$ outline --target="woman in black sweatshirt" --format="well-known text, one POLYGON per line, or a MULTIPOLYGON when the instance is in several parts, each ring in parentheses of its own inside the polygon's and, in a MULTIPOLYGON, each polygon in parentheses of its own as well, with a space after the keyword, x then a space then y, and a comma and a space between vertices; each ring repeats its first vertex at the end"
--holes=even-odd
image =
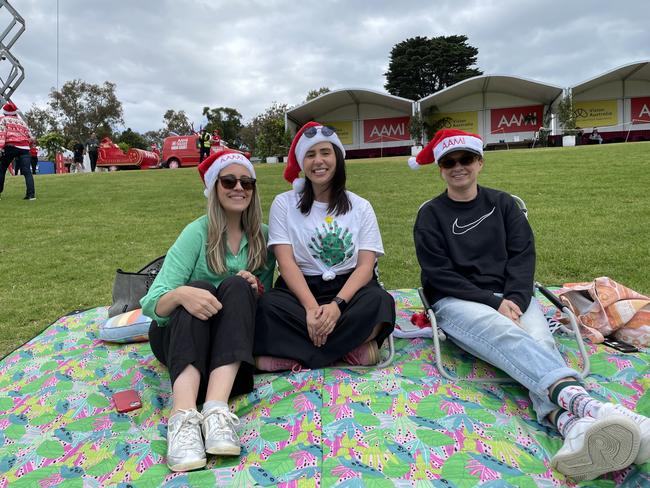
POLYGON ((411 167, 436 162, 447 187, 445 191, 422 206, 417 215, 414 230, 414 239, 423 288, 434 309, 439 327, 462 349, 501 369, 528 389, 539 423, 555 426, 566 441, 552 460, 552 467, 576 480, 591 480, 605 473, 621 469, 633 463, 641 464, 650 459, 650 420, 619 405, 604 404, 591 397, 581 384, 580 374, 568 367, 556 348, 541 308, 533 296, 535 253, 533 232, 525 216, 509 194, 477 185, 478 177, 484 165, 482 140, 479 136, 454 129, 446 129, 438 132, 426 147, 408 163, 411 167))

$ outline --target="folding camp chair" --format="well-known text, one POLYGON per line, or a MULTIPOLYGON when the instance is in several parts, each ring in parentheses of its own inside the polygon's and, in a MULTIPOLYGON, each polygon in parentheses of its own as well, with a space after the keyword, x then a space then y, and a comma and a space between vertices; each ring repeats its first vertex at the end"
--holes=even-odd
MULTIPOLYGON (((435 358, 437 368, 443 377, 451 381, 456 381, 460 380, 499 383, 511 383, 516 381, 511 378, 491 378, 487 377, 467 378, 461 378, 448 371, 442 362, 440 344, 440 342, 446 340, 446 335, 437 325, 435 315, 421 286, 418 291, 420 297, 426 313, 432 327, 435 358)), ((568 307, 561 303, 556 296, 536 281, 534 287, 542 293, 554 306, 567 315, 571 324, 571 330, 564 328, 562 330, 567 333, 572 333, 576 339, 583 364, 583 368, 581 374, 585 377, 589 374, 590 368, 589 356, 585 348, 583 340, 579 330, 577 321, 575 316, 568 307)), ((511 195, 526 217, 528 217, 528 211, 524 201, 519 196, 511 195)))

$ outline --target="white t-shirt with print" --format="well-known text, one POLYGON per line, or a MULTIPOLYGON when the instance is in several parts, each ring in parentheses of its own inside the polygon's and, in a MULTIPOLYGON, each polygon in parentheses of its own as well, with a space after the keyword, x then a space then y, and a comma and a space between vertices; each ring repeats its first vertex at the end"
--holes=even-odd
POLYGON ((382 256, 384 251, 376 217, 371 204, 366 200, 351 192, 346 192, 351 204, 351 209, 348 213, 336 216, 327 212, 328 203, 314 202, 309 215, 303 215, 298 208, 299 194, 292 190, 275 197, 270 210, 268 245, 283 244, 292 244, 295 261, 304 275, 311 276, 329 274, 332 280, 331 272, 338 275, 350 272, 356 267, 359 250, 367 250, 375 252, 377 257, 382 256))

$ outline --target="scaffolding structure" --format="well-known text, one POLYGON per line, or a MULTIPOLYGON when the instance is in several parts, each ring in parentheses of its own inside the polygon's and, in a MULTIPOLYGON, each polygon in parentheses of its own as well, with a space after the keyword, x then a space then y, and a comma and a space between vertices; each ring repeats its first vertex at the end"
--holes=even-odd
POLYGON ((7 0, 0 0, 0 22, 4 22, 8 17, 9 21, 8 24, 0 34, 0 100, 3 105, 10 100, 15 91, 24 79, 24 69, 16 57, 11 53, 11 49, 17 40, 25 31, 25 22, 21 15, 11 6, 7 0), (4 13, 9 13, 9 17, 4 13))

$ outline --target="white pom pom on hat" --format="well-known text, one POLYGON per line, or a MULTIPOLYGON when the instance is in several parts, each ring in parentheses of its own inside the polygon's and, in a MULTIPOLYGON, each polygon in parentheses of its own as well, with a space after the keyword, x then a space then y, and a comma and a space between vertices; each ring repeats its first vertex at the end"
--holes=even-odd
POLYGON ((292 183, 292 189, 298 193, 300 193, 304 190, 305 186, 305 178, 295 178, 292 183))
POLYGON ((417 163, 416 158, 412 156, 407 161, 410 168, 414 170, 420 169, 420 165, 417 163))

